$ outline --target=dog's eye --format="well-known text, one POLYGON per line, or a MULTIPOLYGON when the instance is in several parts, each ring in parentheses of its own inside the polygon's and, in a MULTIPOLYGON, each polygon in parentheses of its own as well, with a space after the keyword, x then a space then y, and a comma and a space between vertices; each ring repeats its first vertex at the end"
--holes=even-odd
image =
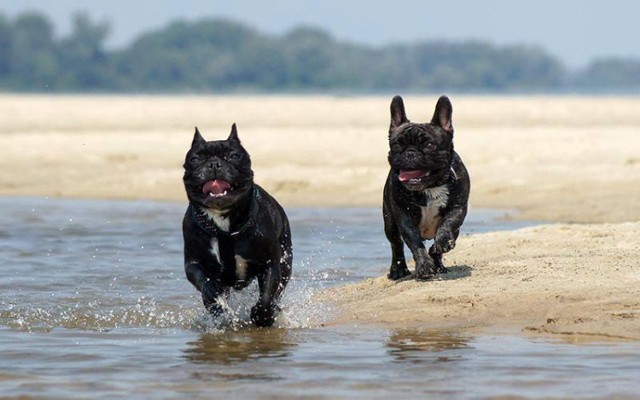
POLYGON ((432 151, 437 149, 437 144, 431 141, 428 141, 425 146, 427 149, 432 151))
POLYGON ((227 157, 228 160, 235 161, 239 160, 241 157, 242 156, 238 153, 230 153, 227 157))
POLYGON ((192 164, 196 164, 200 162, 200 157, 196 155, 189 157, 189 163, 192 164))

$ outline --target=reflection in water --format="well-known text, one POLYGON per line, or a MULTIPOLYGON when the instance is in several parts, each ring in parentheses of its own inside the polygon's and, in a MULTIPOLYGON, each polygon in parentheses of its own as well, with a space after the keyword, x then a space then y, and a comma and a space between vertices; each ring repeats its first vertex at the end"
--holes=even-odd
POLYGON ((225 331, 213 333, 204 333, 195 341, 187 343, 188 347, 184 351, 185 357, 192 362, 199 363, 225 364, 226 365, 240 363, 247 361, 261 359, 287 358, 291 356, 291 352, 298 345, 288 329, 270 329, 248 328, 237 331, 225 331))
POLYGON ((469 343, 472 339, 470 336, 464 336, 458 333, 444 331, 417 329, 401 329, 392 332, 387 341, 388 354, 393 357, 395 362, 410 362, 414 363, 435 362, 445 362, 462 360, 463 356, 460 351, 450 352, 452 350, 472 349, 469 343))

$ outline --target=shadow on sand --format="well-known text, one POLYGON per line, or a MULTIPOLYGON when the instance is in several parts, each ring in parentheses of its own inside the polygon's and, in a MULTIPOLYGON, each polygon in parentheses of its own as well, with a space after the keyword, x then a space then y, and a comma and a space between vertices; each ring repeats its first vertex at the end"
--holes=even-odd
POLYGON ((427 279, 416 279, 413 272, 408 276, 404 278, 397 281, 398 282, 402 282, 410 280, 423 281, 444 281, 462 279, 468 277, 472 275, 473 268, 468 265, 457 265, 455 266, 447 267, 447 273, 439 273, 434 277, 427 279))

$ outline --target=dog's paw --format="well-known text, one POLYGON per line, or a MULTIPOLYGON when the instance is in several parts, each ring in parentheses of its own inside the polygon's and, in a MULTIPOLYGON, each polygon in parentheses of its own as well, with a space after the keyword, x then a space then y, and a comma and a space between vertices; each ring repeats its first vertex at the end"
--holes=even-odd
POLYGON ((201 292, 203 303, 205 307, 210 313, 214 315, 218 315, 222 314, 223 310, 219 303, 218 299, 221 293, 212 282, 208 281, 203 287, 201 292))
POLYGON ((436 263, 436 273, 440 274, 444 274, 449 272, 448 268, 447 268, 440 262, 441 263, 436 263))
POLYGON ((432 279, 437 272, 437 266, 431 257, 426 257, 419 261, 417 259, 414 277, 417 280, 428 280, 432 279))
POLYGON ((204 299, 204 296, 203 298, 203 303, 208 312, 213 316, 217 316, 222 315, 224 311, 221 305, 216 301, 209 301, 204 299))
POLYGON ((430 280, 433 278, 436 273, 435 269, 430 267, 416 267, 414 278, 419 281, 423 281, 430 280))
POLYGON ((269 327, 274 324, 275 320, 276 307, 274 306, 263 305, 258 302, 251 310, 251 320, 256 326, 263 327, 269 327))
POLYGON ((390 268, 390 272, 386 275, 388 279, 396 281, 410 275, 411 273, 405 264, 404 266, 392 266, 394 267, 390 268))
POLYGON ((436 253, 442 254, 447 252, 455 248, 456 242, 453 234, 449 230, 443 229, 437 231, 433 246, 436 253))

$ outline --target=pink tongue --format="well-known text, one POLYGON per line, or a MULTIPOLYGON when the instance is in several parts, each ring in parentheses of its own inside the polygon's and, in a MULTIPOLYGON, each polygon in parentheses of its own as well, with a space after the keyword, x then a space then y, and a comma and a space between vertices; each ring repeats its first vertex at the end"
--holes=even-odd
POLYGON ((210 193, 215 195, 222 194, 230 188, 230 184, 223 180, 218 179, 206 182, 203 187, 203 193, 210 193))
POLYGON ((399 176, 399 180, 402 182, 406 182, 411 180, 412 179, 418 179, 424 177, 429 172, 425 170, 401 170, 399 176))

